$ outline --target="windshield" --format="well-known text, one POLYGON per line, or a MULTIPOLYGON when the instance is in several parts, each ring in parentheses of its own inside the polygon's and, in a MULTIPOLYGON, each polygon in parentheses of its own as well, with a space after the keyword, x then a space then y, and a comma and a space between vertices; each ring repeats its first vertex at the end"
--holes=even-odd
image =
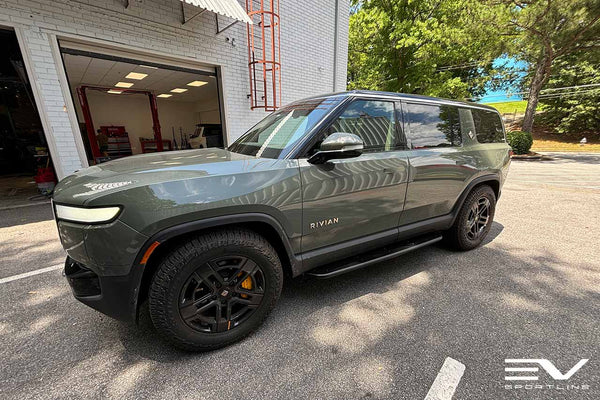
POLYGON ((278 158, 282 154, 286 153, 330 111, 342 101, 341 97, 310 99, 288 105, 269 115, 227 148, 233 152, 259 157, 270 158, 278 158))

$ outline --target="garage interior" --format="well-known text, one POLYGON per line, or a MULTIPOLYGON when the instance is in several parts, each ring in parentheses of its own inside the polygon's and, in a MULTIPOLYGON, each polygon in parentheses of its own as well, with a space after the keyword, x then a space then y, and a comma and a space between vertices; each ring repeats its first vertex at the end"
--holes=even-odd
POLYGON ((31 87, 27 75, 23 59, 15 32, 11 30, 0 29, 0 51, 2 55, 0 59, 0 209, 46 200, 46 196, 51 192, 54 186, 55 178, 49 151, 31 87))
POLYGON ((139 61, 129 58, 62 47, 61 51, 82 137, 90 165, 132 155, 152 152, 224 146, 225 142, 222 129, 218 83, 215 71, 194 70, 146 61, 139 61))

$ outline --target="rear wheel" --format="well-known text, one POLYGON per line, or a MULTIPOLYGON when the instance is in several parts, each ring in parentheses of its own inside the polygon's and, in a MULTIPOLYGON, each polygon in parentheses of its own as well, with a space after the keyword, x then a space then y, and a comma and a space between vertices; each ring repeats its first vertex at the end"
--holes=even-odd
POLYGON ((227 345, 243 338, 259 326, 274 306, 281 292, 283 275, 280 261, 275 250, 263 237, 251 231, 235 229, 219 231, 197 237, 175 249, 162 260, 153 278, 149 292, 149 309, 151 318, 157 330, 168 340, 178 347, 195 351, 215 349, 227 345))
POLYGON ((492 188, 486 185, 482 185, 474 189, 467 197, 452 227, 446 232, 445 237, 446 241, 454 248, 460 250, 470 250, 480 245, 487 235, 491 227, 495 211, 496 201, 495 193, 492 188))

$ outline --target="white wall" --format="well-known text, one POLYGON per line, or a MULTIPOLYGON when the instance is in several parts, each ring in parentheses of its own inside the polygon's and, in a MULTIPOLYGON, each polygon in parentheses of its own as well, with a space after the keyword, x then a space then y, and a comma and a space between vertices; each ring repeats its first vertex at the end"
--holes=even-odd
POLYGON ((214 98, 197 103, 195 110, 198 115, 199 123, 206 124, 217 124, 221 123, 218 99, 214 98))
MULTIPOLYGON (((137 154, 141 153, 140 137, 152 139, 154 135, 152 117, 148 98, 143 95, 115 95, 94 91, 88 91, 88 100, 95 129, 107 125, 125 126, 128 133, 133 153, 137 154)), ((196 124, 200 123, 201 115, 198 111, 199 103, 173 101, 168 99, 157 99, 159 120, 163 139, 172 140, 172 131, 174 127, 176 141, 179 142, 180 138, 179 128, 189 135, 194 132, 196 124)))
MULTIPOLYGON (((55 161, 60 164, 57 170, 60 178, 79 168, 85 163, 73 118, 66 82, 61 83, 62 63, 60 56, 51 50, 56 44, 56 37, 73 37, 83 40, 100 41, 105 44, 131 50, 142 51, 222 66, 226 110, 225 117, 230 141, 235 139, 264 116, 264 111, 250 111, 246 29, 240 22, 221 35, 216 35, 215 13, 205 12, 184 25, 181 24, 181 2, 177 0, 156 0, 130 1, 127 10, 122 0, 0 0, 0 22, 14 27, 21 32, 21 46, 30 62, 30 73, 39 98, 38 105, 44 109, 41 116, 45 121, 46 133, 55 161), (235 46, 226 41, 226 37, 235 38, 235 46)), ((347 39, 349 0, 280 0, 281 30, 282 92, 284 103, 308 96, 345 89, 346 77, 347 39), (339 4, 338 44, 337 55, 334 60, 335 3, 339 4), (337 62, 336 88, 333 77, 333 62, 337 62)), ((220 17, 221 27, 232 21, 224 17, 220 17)), ((190 13, 194 13, 194 7, 186 6, 190 13)))

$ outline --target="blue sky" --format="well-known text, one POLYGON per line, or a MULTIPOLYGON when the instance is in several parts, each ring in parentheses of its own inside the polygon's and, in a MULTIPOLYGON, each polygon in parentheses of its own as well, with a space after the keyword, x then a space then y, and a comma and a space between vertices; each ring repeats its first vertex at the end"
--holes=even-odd
MULTIPOLYGON (((496 90, 488 89, 482 99, 478 100, 479 103, 504 102, 522 100, 522 96, 518 94, 508 95, 511 93, 519 92, 519 88, 515 86, 506 90, 496 90)), ((494 61, 494 67, 506 64, 507 67, 519 70, 525 70, 527 66, 526 62, 514 60, 514 58, 504 57, 500 57, 494 61)), ((520 75, 525 75, 523 71, 520 75)))

